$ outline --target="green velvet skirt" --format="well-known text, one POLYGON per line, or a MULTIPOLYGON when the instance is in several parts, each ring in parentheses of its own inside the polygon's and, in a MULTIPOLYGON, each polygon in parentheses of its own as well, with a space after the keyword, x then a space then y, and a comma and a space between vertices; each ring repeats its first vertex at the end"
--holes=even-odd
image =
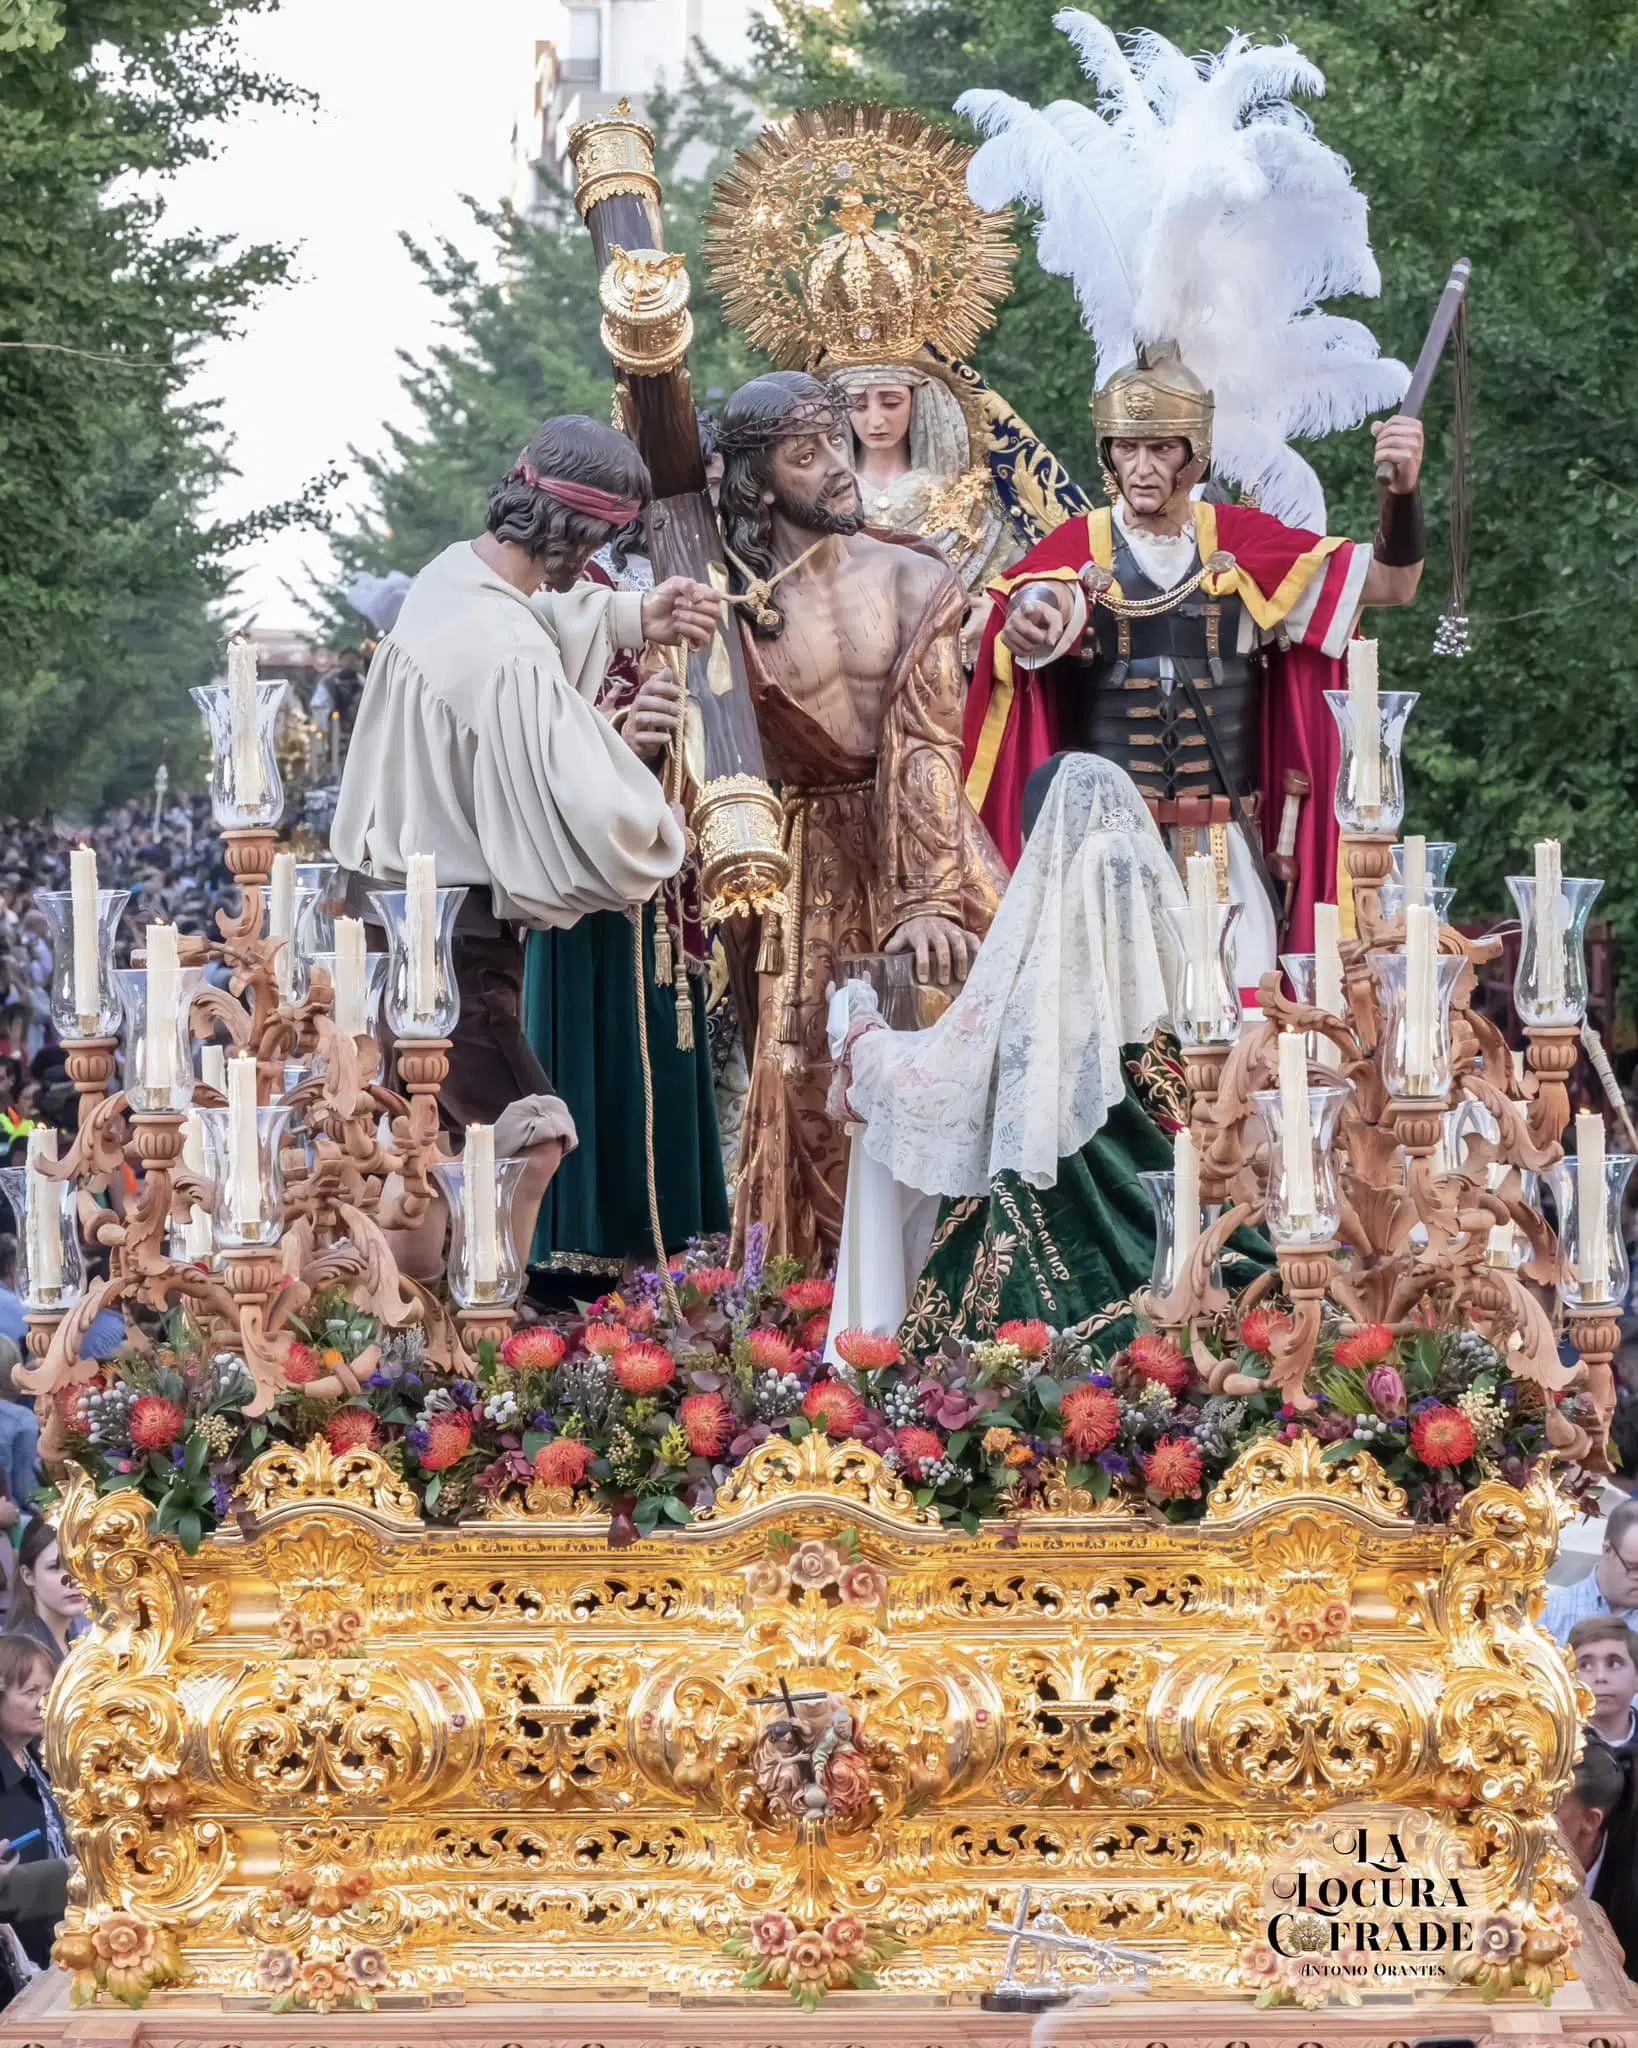
MULTIPOLYGON (((1038 1318, 1054 1328, 1084 1326, 1107 1357, 1129 1340, 1135 1329, 1131 1298, 1150 1284, 1156 1244, 1154 1213, 1138 1174, 1172 1167, 1172 1144, 1128 1078, 1125 1096, 1081 1152, 1061 1161, 1055 1185, 1037 1189, 1009 1172, 996 1177, 987 1196, 947 1200, 941 1207, 931 1247, 900 1335, 907 1348, 923 1354, 947 1337, 983 1339, 1008 1320, 1038 1318)), ((1234 1291, 1275 1262, 1272 1247, 1260 1233, 1240 1231, 1223 1255, 1224 1281, 1234 1291)), ((1145 1064, 1141 1054, 1127 1061, 1129 1076, 1145 1064)))
MULTIPOLYGON (((526 952, 524 1014, 528 1038, 574 1118, 579 1141, 548 1186, 537 1228, 532 1261, 542 1268, 614 1274, 629 1262, 654 1263, 648 1195, 647 1119, 639 1047, 632 922, 620 912, 587 915, 570 929, 530 933, 526 952)), ((654 983, 654 909, 642 912, 648 1048, 653 1084, 653 1160, 663 1236, 667 1251, 677 1251, 692 1238, 726 1231, 729 1223, 703 992, 698 975, 689 976, 694 1015, 694 1049, 678 1049, 674 990, 654 983)))

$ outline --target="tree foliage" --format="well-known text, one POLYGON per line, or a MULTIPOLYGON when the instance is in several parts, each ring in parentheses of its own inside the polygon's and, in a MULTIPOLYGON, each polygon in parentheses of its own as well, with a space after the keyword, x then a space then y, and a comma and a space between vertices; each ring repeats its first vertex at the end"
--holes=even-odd
POLYGON ((185 690, 212 670, 226 551, 247 531, 211 525, 203 505, 225 466, 210 408, 186 400, 182 390, 202 344, 227 334, 256 292, 285 274, 282 252, 166 230, 162 176, 208 151, 206 128, 250 103, 286 100, 287 89, 245 71, 234 53, 228 0, 5 0, 0 12, 0 619, 0 810, 32 813, 58 802, 94 805, 146 779, 172 736, 184 761, 196 753, 197 719, 185 690))

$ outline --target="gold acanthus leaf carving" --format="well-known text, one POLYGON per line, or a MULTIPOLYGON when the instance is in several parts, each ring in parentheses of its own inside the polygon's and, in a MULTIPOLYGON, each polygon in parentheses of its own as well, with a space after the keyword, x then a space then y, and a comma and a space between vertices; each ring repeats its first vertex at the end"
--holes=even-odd
POLYGON ((236 1496, 236 1505, 259 1517, 299 1505, 322 1503, 353 1508, 377 1519, 421 1529, 423 1523, 414 1493, 379 1455, 359 1446, 337 1455, 323 1436, 314 1436, 304 1448, 279 1444, 260 1454, 243 1477, 236 1496))
POLYGON ((939 1527, 937 1509, 918 1506, 911 1492, 874 1452, 855 1442, 835 1442, 817 1430, 798 1443, 775 1437, 759 1445, 721 1488, 711 1506, 695 1515, 695 1523, 726 1524, 767 1506, 787 1503, 792 1496, 819 1492, 832 1499, 864 1507, 889 1520, 913 1527, 939 1527))
POLYGON ((1206 1520, 1214 1521, 1242 1515, 1274 1502, 1297 1496, 1319 1496, 1333 1504, 1348 1504, 1373 1516, 1403 1521, 1407 1505, 1406 1491, 1391 1480, 1369 1453, 1360 1453, 1349 1459, 1327 1463, 1320 1442, 1305 1434, 1288 1442, 1268 1438, 1253 1445, 1235 1462, 1209 1496, 1206 1520))

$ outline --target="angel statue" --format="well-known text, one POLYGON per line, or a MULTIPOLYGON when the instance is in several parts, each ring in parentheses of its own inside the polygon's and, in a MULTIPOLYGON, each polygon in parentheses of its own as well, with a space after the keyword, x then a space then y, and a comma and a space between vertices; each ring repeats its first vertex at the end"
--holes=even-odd
POLYGON ((1179 856, 1211 851, 1223 898, 1238 904, 1237 980, 1251 990, 1280 950, 1312 945, 1312 904, 1335 898, 1337 835, 1330 800, 1339 754, 1326 702, 1363 606, 1408 604, 1417 592, 1424 550, 1419 485, 1423 429, 1413 417, 1377 422, 1369 461, 1386 483, 1372 542, 1327 535, 1323 492, 1288 438, 1350 427, 1404 395, 1408 376, 1361 323, 1321 311, 1325 297, 1380 291, 1362 197, 1342 159, 1318 140, 1292 96, 1322 91, 1322 75, 1290 45, 1262 49, 1237 35, 1219 56, 1195 61, 1152 32, 1123 44, 1093 16, 1068 9, 1057 16, 1097 89, 1096 106, 1061 100, 1040 111, 999 91, 967 92, 957 106, 985 134, 968 176, 979 205, 1019 200, 1040 209, 1037 248, 1043 268, 1071 277, 1099 362, 1092 418, 1111 504, 1060 528, 988 589, 993 602, 966 709, 967 790, 1008 860, 1018 855, 1020 800, 1032 769, 1058 747, 1087 748, 1128 768, 1179 856), (1238 505, 1202 490, 1208 471, 1247 494, 1238 505))
POLYGON ((1012 255, 1003 216, 977 207, 965 188, 970 149, 908 110, 842 104, 804 112, 766 130, 718 185, 706 248, 729 318, 783 366, 803 369, 839 387, 849 408, 855 466, 867 525, 936 542, 970 594, 978 591, 1062 521, 1090 509, 1084 494, 1000 396, 962 358, 988 326, 1005 291, 1012 255))
MULTIPOLYGON (((1171 1166, 1170 1137, 1186 1107, 1182 1077, 1159 1041, 1177 968, 1164 911, 1184 902, 1176 870, 1136 786, 1121 769, 1090 754, 1067 753, 1039 767, 1025 796, 1025 850, 961 993, 925 1032, 887 1029, 870 984, 850 979, 833 996, 829 1026, 837 1076, 831 1107, 855 1127, 832 1323, 882 1329, 901 1325, 917 1348, 936 1349, 946 1336, 983 1337, 1011 1318, 1107 1333, 1112 1350, 1130 1328, 1129 1300, 1150 1281, 1155 1251, 1154 1217, 1139 1175, 1171 1166)), ((1272 1261, 1263 1240, 1241 1233, 1228 1254, 1259 1269, 1272 1261)))

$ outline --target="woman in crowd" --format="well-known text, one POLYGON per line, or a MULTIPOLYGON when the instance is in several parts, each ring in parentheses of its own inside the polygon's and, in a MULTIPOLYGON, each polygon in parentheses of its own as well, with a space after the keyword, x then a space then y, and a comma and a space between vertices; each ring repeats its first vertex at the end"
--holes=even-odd
POLYGON ((16 1579, 11 1602, 9 1632, 30 1638, 42 1649, 53 1673, 66 1655, 71 1642, 86 1626, 83 1595, 62 1564, 56 1534, 48 1522, 36 1517, 25 1531, 18 1551, 16 1579))
MULTIPOLYGON (((70 1853, 66 1831, 39 1757, 38 1745, 44 1729, 44 1706, 55 1668, 45 1648, 31 1639, 10 1633, 0 1636, 0 1840, 6 1845, 5 1862, 10 1862, 10 1844, 19 1842, 14 1869, 0 1864, 0 1923, 12 1932, 31 1965, 40 1970, 48 1966, 55 1929, 66 1909, 70 1853)), ((15 1968, 6 1972, 8 1957, 0 1953, 0 1977, 25 1975, 15 1968)))

